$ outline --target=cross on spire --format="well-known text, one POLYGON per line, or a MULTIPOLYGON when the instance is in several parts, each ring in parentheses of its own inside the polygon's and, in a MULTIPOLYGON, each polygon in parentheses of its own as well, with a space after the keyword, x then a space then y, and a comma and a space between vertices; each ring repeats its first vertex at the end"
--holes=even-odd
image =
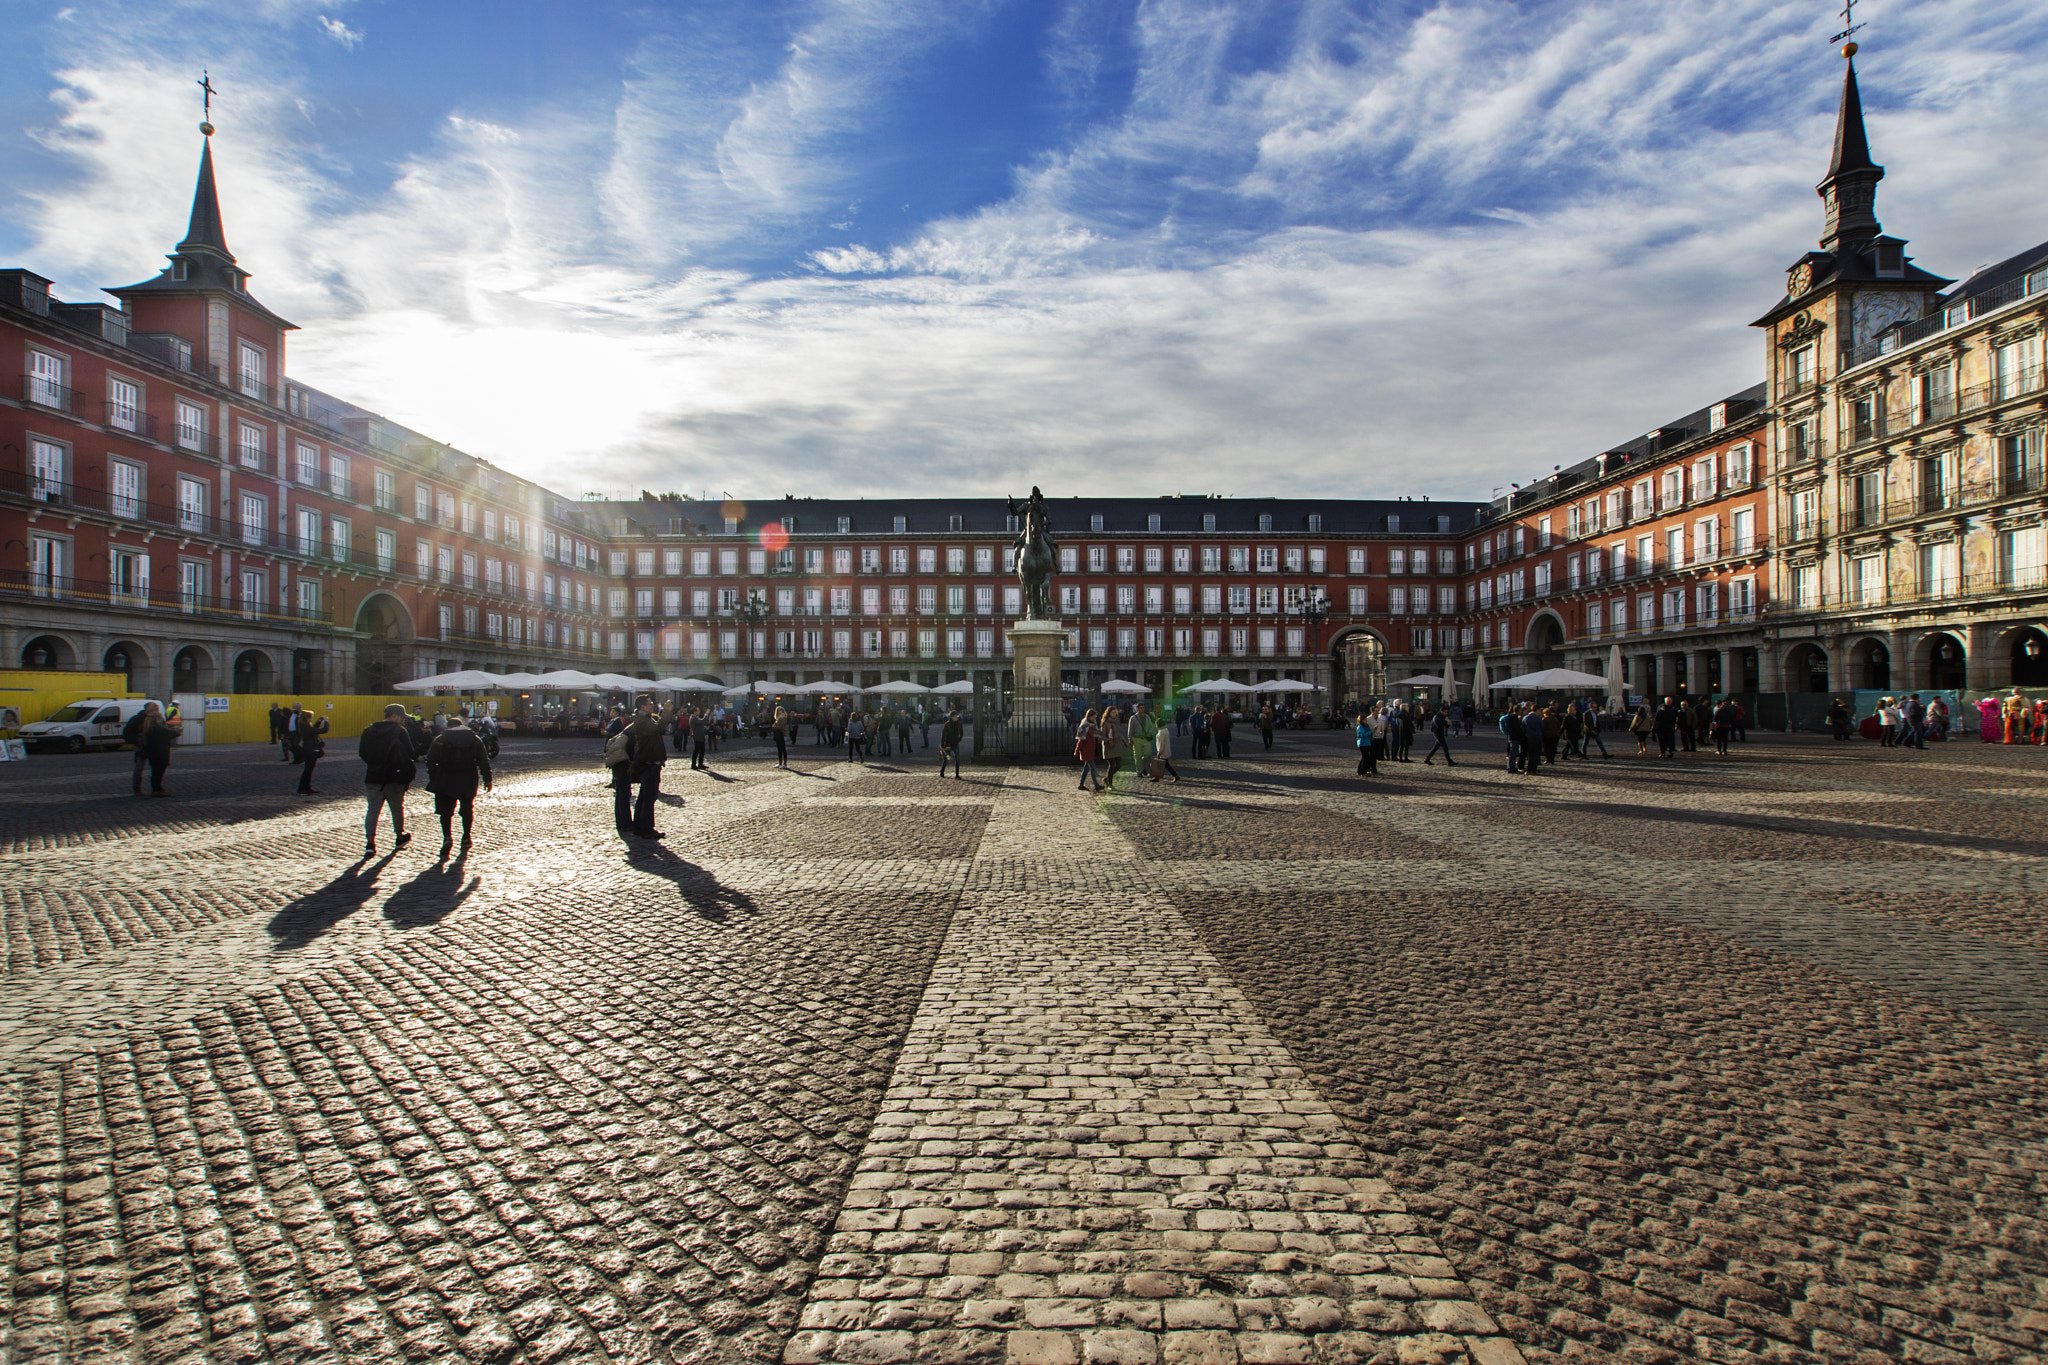
POLYGON ((203 68, 202 78, 197 84, 201 86, 203 93, 203 118, 199 128, 203 135, 209 137, 215 132, 210 120, 210 104, 212 94, 217 93, 217 89, 211 85, 209 73, 203 68))
POLYGON ((1829 40, 1831 44, 1841 42, 1866 25, 1854 21, 1853 13, 1857 0, 1844 0, 1841 15, 1845 26, 1842 31, 1832 36, 1829 40))

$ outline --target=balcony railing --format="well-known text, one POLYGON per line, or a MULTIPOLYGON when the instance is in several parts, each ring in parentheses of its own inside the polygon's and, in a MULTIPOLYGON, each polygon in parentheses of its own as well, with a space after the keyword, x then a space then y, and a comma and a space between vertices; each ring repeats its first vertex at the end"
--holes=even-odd
POLYGON ((107 400, 102 404, 103 414, 103 425, 112 430, 126 433, 153 442, 157 439, 158 419, 153 415, 136 407, 107 400))
POLYGON ((57 383, 46 375, 26 374, 21 377, 21 384, 18 394, 22 401, 35 406, 74 415, 79 411, 78 395, 75 390, 57 383))
POLYGON ((331 612, 266 605, 252 606, 226 598, 159 586, 141 589, 110 582, 40 574, 22 570, 0 570, 0 595, 15 598, 31 598, 73 605, 91 605, 122 609, 331 627, 331 612))

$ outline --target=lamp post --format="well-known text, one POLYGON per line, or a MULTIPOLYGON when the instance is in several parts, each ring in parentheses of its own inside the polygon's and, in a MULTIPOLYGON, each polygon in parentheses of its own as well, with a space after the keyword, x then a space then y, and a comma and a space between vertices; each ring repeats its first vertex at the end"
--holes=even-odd
POLYGON ((1319 638, 1321 625, 1330 613, 1331 601, 1324 589, 1316 588, 1302 600, 1296 611, 1305 623, 1305 640, 1306 652, 1317 661, 1310 670, 1316 675, 1307 680, 1322 689, 1320 678, 1322 667, 1319 638))
POLYGON ((748 676, 746 680, 750 683, 755 680, 754 674, 757 667, 754 640, 756 626, 772 614, 769 601, 764 592, 757 588, 750 588, 741 613, 747 621, 747 648, 748 676))

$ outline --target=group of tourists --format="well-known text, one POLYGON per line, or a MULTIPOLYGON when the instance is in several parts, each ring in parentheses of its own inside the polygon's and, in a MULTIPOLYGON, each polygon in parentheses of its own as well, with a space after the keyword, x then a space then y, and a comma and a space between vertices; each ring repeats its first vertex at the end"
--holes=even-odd
MULTIPOLYGON (((1114 705, 1086 710, 1077 726, 1074 753, 1082 766, 1077 790, 1106 790, 1105 775, 1112 787, 1119 772, 1143 773, 1149 782, 1182 781, 1170 760, 1175 727, 1162 725, 1145 702, 1137 702, 1128 710, 1114 705)), ((1213 714, 1221 720, 1206 722, 1192 733, 1221 743, 1219 757, 1229 758, 1230 713, 1221 710, 1213 714)), ((1263 724, 1270 745, 1271 720, 1263 724)))
POLYGON ((491 748, 466 715, 438 713, 432 726, 416 712, 409 714, 402 702, 386 705, 382 718, 365 729, 359 741, 358 756, 366 765, 365 859, 376 855, 378 829, 383 812, 389 809, 395 851, 412 842, 405 825, 405 796, 423 764, 427 771, 426 790, 434 796, 435 810, 443 836, 439 858, 445 861, 455 850, 453 823, 458 814, 461 822, 460 850, 465 856, 472 847, 475 801, 480 787, 487 792, 492 787, 491 748))
POLYGON ((1714 740, 1716 756, 1728 757, 1730 740, 1746 742, 1749 718, 1746 709, 1729 696, 1716 703, 1709 698, 1676 698, 1667 695, 1658 706, 1652 707, 1647 699, 1631 711, 1627 728, 1637 738, 1639 756, 1646 756, 1652 738, 1657 744, 1660 758, 1672 759, 1681 752, 1694 753, 1709 736, 1714 740))

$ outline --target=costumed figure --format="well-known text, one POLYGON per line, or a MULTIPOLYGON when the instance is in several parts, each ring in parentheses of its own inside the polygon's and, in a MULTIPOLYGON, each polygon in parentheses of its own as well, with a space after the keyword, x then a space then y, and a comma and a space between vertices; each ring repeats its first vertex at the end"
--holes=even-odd
POLYGON ((1975 705, 1980 714, 1980 736, 1983 743, 1998 743, 2001 739, 2000 703, 1996 698, 1984 697, 1975 705))

